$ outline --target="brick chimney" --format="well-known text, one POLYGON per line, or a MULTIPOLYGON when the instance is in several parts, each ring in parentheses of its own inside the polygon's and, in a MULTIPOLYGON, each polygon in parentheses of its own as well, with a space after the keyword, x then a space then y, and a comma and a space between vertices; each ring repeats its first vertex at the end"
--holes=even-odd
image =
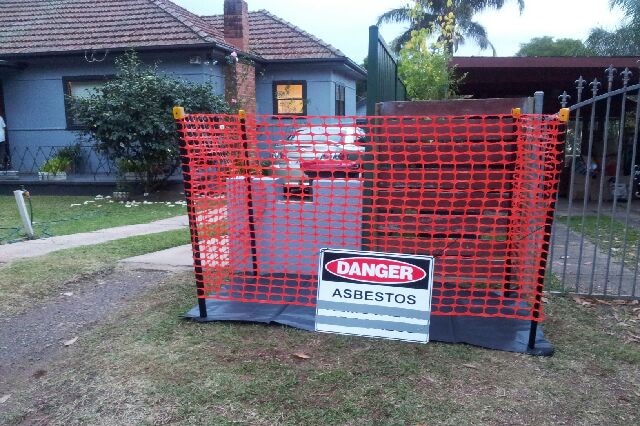
POLYGON ((225 98, 232 108, 240 108, 251 114, 256 112, 256 98, 255 67, 252 61, 243 57, 242 52, 247 52, 249 48, 249 35, 248 6, 245 0, 224 0, 224 33, 225 41, 236 48, 239 52, 235 60, 231 59, 225 68, 225 98))
POLYGON ((248 11, 248 6, 246 1, 242 0, 224 0, 224 33, 225 41, 242 51, 247 51, 249 47, 249 34, 248 11))

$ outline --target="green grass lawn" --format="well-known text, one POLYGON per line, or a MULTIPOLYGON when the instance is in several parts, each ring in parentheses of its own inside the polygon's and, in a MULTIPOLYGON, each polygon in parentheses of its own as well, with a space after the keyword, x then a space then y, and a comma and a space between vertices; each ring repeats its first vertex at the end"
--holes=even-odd
POLYGON ((190 243, 189 229, 176 230, 126 238, 95 245, 85 246, 57 251, 47 255, 16 261, 0 267, 0 316, 19 313, 31 305, 39 303, 52 295, 56 295, 65 284, 78 281, 91 275, 106 272, 114 268, 118 260, 190 243))
MULTIPOLYGON (((78 196, 46 196, 32 195, 31 199, 33 226, 37 237, 61 235, 66 235, 81 232, 87 232, 116 226, 145 223, 187 213, 183 195, 177 193, 171 201, 161 202, 146 202, 142 196, 142 201, 133 203, 125 203, 115 202, 109 198, 78 196)), ((22 239, 25 235, 15 200, 13 196, 0 196, 0 244, 22 239)))
MULTIPOLYGON (((584 216, 584 227, 582 217, 571 217, 569 220, 569 226, 572 231, 579 233, 583 233, 585 237, 595 244, 598 244, 599 249, 605 253, 611 250, 612 257, 621 261, 624 253, 625 265, 633 269, 639 260, 637 257, 637 248, 640 241, 640 229, 628 226, 625 237, 625 224, 622 222, 607 216, 601 216, 598 220, 598 216, 584 216)), ((558 217, 557 222, 564 225, 568 222, 566 217, 558 217)))
POLYGON ((545 306, 548 315, 544 330, 557 349, 553 357, 545 358, 435 342, 424 345, 308 332, 281 326, 221 322, 201 324, 183 320, 179 316, 195 304, 193 274, 180 274, 167 279, 136 304, 74 345, 43 376, 32 380, 25 390, 12 392, 12 411, 0 416, 6 424, 31 424, 42 422, 53 425, 83 424, 270 425, 588 425, 596 424, 629 425, 640 423, 640 344, 633 337, 639 329, 638 305, 618 305, 611 303, 576 304, 571 298, 551 296, 545 306))

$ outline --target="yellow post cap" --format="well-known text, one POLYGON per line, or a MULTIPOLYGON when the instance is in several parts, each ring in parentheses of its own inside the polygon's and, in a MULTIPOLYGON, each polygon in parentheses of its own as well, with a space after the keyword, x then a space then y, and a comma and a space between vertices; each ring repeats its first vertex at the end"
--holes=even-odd
POLYGON ((567 122, 569 121, 570 113, 570 109, 568 108, 561 108, 558 114, 558 120, 562 122, 567 122))
POLYGON ((521 114, 521 108, 513 108, 511 112, 511 113, 514 118, 520 118, 521 114))
POLYGON ((243 119, 246 117, 246 113, 245 110, 241 109, 238 112, 240 118, 243 119))
POLYGON ((175 106, 173 108, 173 115, 174 119, 178 120, 180 119, 184 119, 185 115, 185 111, 183 107, 175 106))

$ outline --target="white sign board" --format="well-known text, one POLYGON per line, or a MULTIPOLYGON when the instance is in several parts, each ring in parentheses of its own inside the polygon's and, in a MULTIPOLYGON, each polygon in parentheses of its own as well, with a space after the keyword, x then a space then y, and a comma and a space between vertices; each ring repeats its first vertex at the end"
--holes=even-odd
POLYGON ((315 331, 365 336, 426 343, 429 339, 429 331, 434 259, 430 256, 408 255, 350 250, 322 249, 319 262, 317 303, 315 327, 315 331))

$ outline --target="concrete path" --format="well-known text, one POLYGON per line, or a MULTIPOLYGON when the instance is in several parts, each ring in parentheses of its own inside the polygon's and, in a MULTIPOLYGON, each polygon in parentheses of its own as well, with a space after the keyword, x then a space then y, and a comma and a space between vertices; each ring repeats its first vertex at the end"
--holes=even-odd
POLYGON ((150 253, 121 260, 120 263, 132 266, 137 269, 144 269, 160 271, 168 271, 189 270, 193 269, 193 260, 192 247, 190 244, 171 248, 157 252, 150 253))
MULTIPOLYGON (((551 270, 557 275, 565 275, 565 289, 582 293, 605 294, 621 296, 631 296, 639 292, 640 284, 635 270, 628 269, 613 260, 608 268, 608 256, 601 249, 557 221, 554 225, 551 270)), ((188 219, 186 215, 144 224, 124 226, 85 233, 28 241, 0 246, 0 264, 19 259, 43 255, 57 250, 99 243, 137 235, 155 233, 188 227, 188 219)), ((193 268, 191 245, 184 245, 156 252, 121 260, 121 263, 137 269, 144 269, 162 271, 189 270, 193 268)))
MULTIPOLYGON (((637 268, 624 267, 615 257, 616 252, 610 259, 609 253, 600 246, 596 245, 576 232, 572 231, 564 224, 556 221, 553 228, 551 262, 549 271, 559 277, 564 277, 564 287, 567 291, 585 294, 625 297, 632 297, 640 293, 640 285, 637 274, 637 268)), ((637 256, 636 252, 638 248, 634 246, 628 249, 626 259, 629 260, 630 256, 637 256)))
POLYGON ((144 224, 130 225, 105 229, 91 232, 46 238, 3 245, 0 245, 0 264, 9 262, 20 259, 44 255, 58 250, 96 244, 133 236, 156 233, 172 230, 180 229, 188 227, 188 217, 184 215, 144 224))

